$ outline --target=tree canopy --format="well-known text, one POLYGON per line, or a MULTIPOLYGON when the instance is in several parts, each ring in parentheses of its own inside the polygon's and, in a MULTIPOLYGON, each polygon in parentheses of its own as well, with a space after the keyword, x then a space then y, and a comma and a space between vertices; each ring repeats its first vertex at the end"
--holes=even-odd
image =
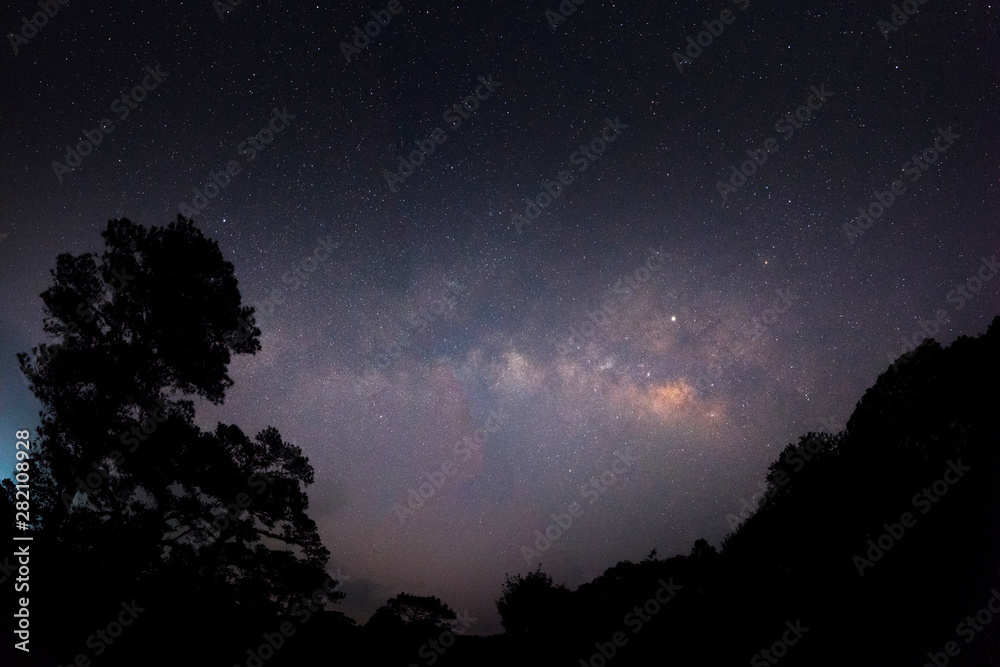
POLYGON ((192 222, 181 217, 169 226, 145 228, 126 219, 110 221, 102 234, 105 248, 102 254, 58 255, 51 285, 42 294, 45 332, 59 340, 18 355, 21 368, 43 408, 32 456, 34 509, 42 537, 49 541, 52 558, 60 557, 57 579, 94 599, 116 599, 136 591, 180 604, 219 605, 271 614, 286 612, 297 598, 323 585, 328 554, 307 511, 306 486, 313 483, 313 469, 299 447, 287 442, 273 426, 250 436, 237 426, 222 424, 207 432, 195 425, 194 398, 221 404, 233 382, 227 371, 234 355, 253 354, 261 349, 252 307, 242 305, 234 267, 192 222), (95 581, 92 572, 114 572, 116 576, 95 581))
POLYGON ((373 615, 366 626, 370 629, 393 632, 433 633, 444 629, 449 626, 449 621, 454 621, 457 617, 456 613, 436 596, 418 596, 403 592, 386 601, 373 615))

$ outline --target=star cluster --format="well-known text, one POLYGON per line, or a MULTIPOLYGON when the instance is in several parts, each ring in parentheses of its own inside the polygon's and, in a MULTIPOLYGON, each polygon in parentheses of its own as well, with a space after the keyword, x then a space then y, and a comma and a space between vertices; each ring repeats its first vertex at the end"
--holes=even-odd
MULTIPOLYGON (((99 232, 111 217, 162 226, 186 209, 235 266, 244 300, 257 307, 263 351, 232 363, 233 388, 222 406, 199 405, 200 423, 233 422, 250 432, 271 424, 304 449, 316 469, 310 509, 335 564, 351 575, 343 608, 361 621, 397 591, 435 595, 482 618, 478 633, 499 630, 493 605, 506 573, 534 570, 520 550, 623 451, 634 457, 540 560, 555 579, 576 586, 619 560, 688 551, 697 537, 717 544, 729 529, 724 516, 754 489, 783 445, 805 432, 839 428, 867 388, 935 310, 949 311, 938 340, 980 333, 1000 308, 999 283, 985 282, 958 307, 948 297, 997 251, 998 18, 994 3, 929 1, 898 30, 880 29, 890 4, 738 1, 623 4, 591 0, 557 20, 559 3, 539 0, 463 4, 407 1, 362 49, 353 40, 386 4, 219 3, 186 0, 161 6, 142 3, 113 8, 67 3, 32 38, 3 54, 0 241, 0 425, 6 433, 33 423, 38 406, 20 379, 13 354, 43 341, 41 301, 57 253, 98 251, 99 232), (923 151, 941 127, 960 136, 913 184, 900 166, 923 151), (844 231, 897 178, 909 185, 861 234, 844 231), (56 168, 96 127, 102 140, 70 170, 56 168), (830 95, 804 120, 793 115, 823 85, 830 95), (700 36, 727 6, 733 18, 718 35, 700 36), (149 70, 169 73, 136 101, 149 70), (406 515, 411 489, 423 503, 406 515)), ((2 13, 0 25, 14 34, 38 7, 23 1, 2 13)))

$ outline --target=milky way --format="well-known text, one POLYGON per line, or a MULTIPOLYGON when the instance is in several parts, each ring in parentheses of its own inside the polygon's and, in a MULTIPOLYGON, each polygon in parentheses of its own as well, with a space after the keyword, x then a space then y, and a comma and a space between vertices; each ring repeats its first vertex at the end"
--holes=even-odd
MULTIPOLYGON (((247 0, 232 6, 203 0, 107 9, 71 2, 3 54, 0 211, 0 433, 35 425, 38 407, 19 377, 14 354, 43 341, 41 300, 57 253, 96 251, 109 218, 160 226, 187 212, 235 266, 244 300, 257 307, 263 351, 231 364, 235 384, 223 406, 200 405, 199 422, 208 429, 221 419, 251 432, 270 424, 303 448, 317 470, 309 507, 335 565, 349 575, 343 608, 363 622, 391 594, 434 594, 480 618, 475 632, 499 630, 493 603, 507 574, 542 568, 574 587, 620 560, 687 552, 700 536, 717 545, 781 447, 804 432, 840 429, 864 391, 908 343, 932 326, 941 342, 982 332, 1000 309, 1000 283, 976 277, 998 250, 997 10, 987 1, 952 4, 931 0, 901 23, 891 3, 619 2, 351 3, 334 8, 247 0), (534 542, 575 502, 572 524, 539 551, 534 542)), ((16 35, 39 7, 23 1, 5 9, 0 25, 16 35)))

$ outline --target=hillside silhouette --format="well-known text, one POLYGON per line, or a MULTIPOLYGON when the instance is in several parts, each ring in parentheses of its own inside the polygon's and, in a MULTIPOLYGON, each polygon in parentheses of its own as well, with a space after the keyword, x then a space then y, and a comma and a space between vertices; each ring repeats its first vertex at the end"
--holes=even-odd
POLYGON ((613 653, 614 664, 727 665, 733 664, 862 665, 934 664, 927 653, 937 654, 938 664, 1000 664, 1000 618, 976 632, 970 623, 957 635, 958 623, 982 610, 1000 584, 1000 493, 997 443, 1000 439, 1000 317, 996 317, 984 336, 960 338, 945 350, 932 339, 882 374, 858 403, 844 431, 836 434, 808 433, 785 448, 768 470, 768 491, 756 510, 724 540, 719 552, 700 539, 688 556, 620 563, 570 594, 541 573, 508 579, 508 587, 522 592, 513 611, 502 597, 497 606, 516 630, 511 637, 528 664, 602 664, 590 656, 610 654, 612 633, 623 630, 627 642, 613 653), (653 597, 663 581, 683 586, 646 624, 633 610, 653 597), (760 653, 786 634, 796 642, 772 662, 760 653), (956 642, 957 657, 943 653, 948 641, 956 642), (801 621, 800 637, 788 629, 801 621))
MULTIPOLYGON (((1000 618, 959 635, 958 624, 985 607, 1000 583, 1000 389, 1000 316, 978 338, 961 337, 945 349, 931 339, 887 369, 860 400, 842 433, 805 433, 769 466, 766 498, 717 548, 699 539, 689 554, 619 563, 572 591, 541 571, 513 574, 496 588, 504 635, 472 637, 444 601, 400 592, 364 626, 331 609, 344 595, 325 569, 329 555, 306 512, 313 469, 305 456, 271 427, 251 436, 230 424, 206 432, 194 425, 193 396, 221 403, 232 382, 226 371, 233 355, 260 350, 252 309, 242 306, 233 268, 191 222, 181 219, 165 228, 145 228, 124 220, 109 222, 102 257, 61 255, 45 293, 46 332, 61 339, 20 356, 22 367, 44 409, 32 460, 32 656, 35 664, 68 665, 84 647, 97 619, 111 618, 133 598, 143 610, 135 625, 99 657, 101 665, 256 665, 247 653, 286 623, 295 629, 262 665, 735 665, 955 665, 1000 664, 1000 618)), ((12 483, 4 483, 4 538, 9 545, 16 499, 12 483)), ((11 619, 15 601, 4 595, 2 614, 11 619)), ((0 657, 15 655, 7 641, 0 657)))

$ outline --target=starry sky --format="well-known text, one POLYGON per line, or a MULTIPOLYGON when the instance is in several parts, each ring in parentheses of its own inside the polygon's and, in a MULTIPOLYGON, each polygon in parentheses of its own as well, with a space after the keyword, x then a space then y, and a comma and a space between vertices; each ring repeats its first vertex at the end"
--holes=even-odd
MULTIPOLYGON (((345 2, 332 6, 294 1, 117 3, 112 8, 68 1, 39 28, 25 27, 39 5, 20 0, 3 8, 0 114, 0 434, 35 425, 39 407, 18 372, 14 354, 43 341, 41 300, 58 253, 99 251, 101 231, 112 217, 161 227, 187 211, 234 265, 245 302, 257 306, 263 351, 232 363, 233 387, 222 406, 199 405, 199 424, 236 423, 249 433, 271 424, 305 451, 317 471, 309 508, 349 594, 341 608, 361 621, 398 591, 434 596, 480 619, 473 633, 499 631, 494 604, 506 574, 542 568, 572 588, 621 560, 686 553, 701 536, 718 546, 743 498, 750 498, 777 452, 804 432, 840 429, 867 387, 942 310, 935 337, 943 343, 983 332, 1000 309, 1000 280, 983 279, 1000 248, 998 221, 1000 36, 996 0, 909 2, 893 22, 893 3, 735 0, 627 3, 564 0, 345 2), (536 537, 577 502, 571 526, 534 555, 536 537)), ((0 465, 12 468, 12 447, 2 446, 0 465)))

